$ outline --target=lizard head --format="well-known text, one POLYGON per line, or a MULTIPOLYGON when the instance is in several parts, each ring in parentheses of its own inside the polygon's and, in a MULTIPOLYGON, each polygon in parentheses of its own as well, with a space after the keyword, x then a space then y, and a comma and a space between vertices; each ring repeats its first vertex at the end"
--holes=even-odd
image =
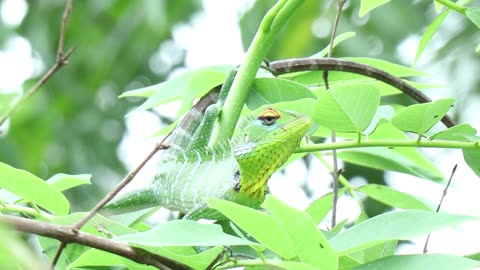
POLYGON ((267 188, 267 181, 272 174, 287 160, 299 144, 302 138, 309 129, 311 125, 311 121, 308 117, 294 112, 281 110, 271 107, 263 107, 258 111, 254 112, 243 120, 238 137, 234 142, 234 151, 235 157, 239 165, 240 174, 239 191, 252 197, 263 198, 267 188))

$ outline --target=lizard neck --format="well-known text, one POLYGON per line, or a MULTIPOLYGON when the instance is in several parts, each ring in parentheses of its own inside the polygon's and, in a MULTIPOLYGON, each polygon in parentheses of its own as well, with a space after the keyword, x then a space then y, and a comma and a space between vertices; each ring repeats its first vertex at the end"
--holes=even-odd
POLYGON ((274 141, 267 143, 258 145, 252 142, 240 145, 235 148, 235 156, 239 165, 240 178, 239 179, 239 187, 238 192, 252 198, 262 201, 264 198, 267 191, 267 182, 270 177, 288 158, 298 145, 299 143, 298 139, 292 137, 292 140, 282 141, 274 141))

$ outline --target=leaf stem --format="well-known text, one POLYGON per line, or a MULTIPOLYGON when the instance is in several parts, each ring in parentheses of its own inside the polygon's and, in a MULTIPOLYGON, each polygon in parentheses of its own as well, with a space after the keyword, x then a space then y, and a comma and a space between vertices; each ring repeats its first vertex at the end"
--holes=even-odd
POLYGON ((446 7, 459 13, 463 15, 466 15, 466 12, 467 8, 451 1, 449 0, 434 0, 438 3, 446 7))
POLYGON ((384 139, 379 140, 367 140, 359 142, 352 140, 340 142, 330 143, 303 145, 296 150, 295 153, 299 153, 321 151, 340 149, 356 148, 365 147, 413 147, 436 148, 446 148, 469 149, 480 149, 480 145, 479 142, 461 142, 457 141, 437 140, 432 141, 424 140, 419 142, 416 140, 406 140, 384 139))
POLYGON ((247 97, 248 91, 254 80, 257 72, 262 62, 273 43, 275 37, 290 16, 294 11, 305 0, 281 0, 275 4, 265 16, 261 23, 259 28, 246 54, 246 58, 240 67, 224 104, 218 126, 213 137, 213 144, 215 144, 230 139, 233 134, 235 127, 243 107, 243 105, 247 97))
POLYGON ((43 220, 50 221, 53 219, 53 216, 45 212, 38 209, 31 208, 29 207, 11 204, 6 204, 2 202, 0 205, 0 212, 3 213, 9 212, 12 213, 22 214, 36 218, 39 218, 43 220))

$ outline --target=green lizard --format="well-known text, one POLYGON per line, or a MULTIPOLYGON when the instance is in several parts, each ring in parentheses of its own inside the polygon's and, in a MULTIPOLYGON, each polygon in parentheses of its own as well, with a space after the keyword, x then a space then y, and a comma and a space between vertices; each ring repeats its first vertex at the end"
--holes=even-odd
POLYGON ((211 147, 194 147, 190 145, 186 151, 180 147, 188 141, 193 142, 196 138, 188 138, 188 134, 193 134, 201 124, 189 119, 189 130, 185 131, 183 136, 178 136, 173 139, 174 144, 162 155, 157 176, 149 186, 139 191, 134 192, 108 205, 106 209, 114 209, 135 210, 160 205, 169 209, 179 211, 186 214, 186 218, 195 219, 204 218, 223 219, 218 213, 206 207, 205 198, 212 197, 224 199, 254 208, 258 208, 263 201, 267 190, 267 181, 277 168, 281 166, 293 152, 311 125, 311 120, 305 116, 292 112, 265 106, 253 112, 241 120, 238 134, 229 142, 211 147), (176 144, 181 139, 180 146, 176 144))

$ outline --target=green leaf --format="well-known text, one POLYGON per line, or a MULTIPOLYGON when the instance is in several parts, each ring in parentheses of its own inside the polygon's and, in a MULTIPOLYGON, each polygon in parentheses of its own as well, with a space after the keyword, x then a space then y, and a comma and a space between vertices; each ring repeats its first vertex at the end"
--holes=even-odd
MULTIPOLYGON (((355 36, 356 35, 355 32, 347 32, 338 35, 334 38, 333 47, 334 48, 339 44, 345 40, 355 36)), ((330 48, 330 44, 318 53, 315 54, 310 57, 312 58, 321 58, 327 56, 328 52, 330 48)))
POLYGON ((470 20, 473 23, 479 28, 480 28, 480 8, 468 8, 466 11, 466 15, 470 20))
POLYGON ((381 243, 354 253, 351 253, 348 255, 354 258, 363 264, 364 263, 368 262, 384 257, 394 255, 397 247, 398 241, 396 240, 392 240, 390 241, 386 241, 381 243))
MULTIPOLYGON (((159 247, 155 248, 147 247, 141 247, 148 251, 177 261, 187 265, 195 269, 206 269, 213 260, 217 257, 219 253, 223 251, 223 247, 219 246, 207 250, 207 251, 198 254, 193 247, 159 247)), ((128 269, 157 269, 150 266, 138 264, 129 260, 129 259, 116 255, 100 250, 94 249, 90 249, 80 256, 67 267, 67 269, 90 266, 115 266, 128 267, 128 269)))
POLYGON ((71 175, 61 173, 53 176, 46 181, 50 186, 59 191, 63 191, 74 187, 87 184, 91 184, 90 180, 92 176, 92 175, 89 174, 71 175))
POLYGON ((367 195, 371 198, 393 207, 404 209, 432 210, 432 208, 414 196, 407 193, 401 192, 393 189, 387 186, 375 184, 368 184, 356 189, 359 191, 367 195))
POLYGON ((335 253, 328 243, 324 235, 317 229, 316 225, 307 213, 288 206, 273 196, 267 196, 262 206, 271 213, 277 224, 277 226, 281 226, 288 237, 288 243, 294 251, 299 261, 315 266, 322 269, 337 269, 337 257, 335 253))
POLYGON ((436 19, 428 26, 421 39, 416 53, 413 65, 415 65, 417 61, 432 38, 436 32, 451 10, 449 9, 448 9, 435 18, 436 19))
POLYGON ((392 0, 362 0, 359 12, 359 16, 362 17, 372 10, 391 1, 392 0))
POLYGON ((312 93, 310 89, 301 84, 289 80, 278 78, 269 78, 265 77, 255 79, 253 89, 249 92, 246 103, 249 109, 254 110, 266 104, 271 104, 281 102, 285 102, 308 98, 316 99, 316 95, 312 93))
POLYGON ((275 108, 292 111, 308 116, 311 118, 314 105, 316 101, 315 99, 309 98, 303 98, 305 99, 301 99, 292 101, 276 103, 274 104, 275 108))
POLYGON ((48 183, 27 171, 14 168, 4 163, 0 163, 0 187, 20 197, 21 198, 34 203, 57 215, 64 215, 68 213, 70 208, 69 202, 63 194, 50 186, 48 183))
POLYGON ((478 149, 463 149, 463 153, 464 159, 469 166, 475 173, 478 176, 480 176, 480 150, 478 149))
POLYGON ((453 269, 458 270, 471 269, 480 266, 480 262, 462 257, 449 254, 415 254, 411 255, 400 255, 387 257, 361 265, 355 268, 355 270, 381 270, 385 269, 394 270, 409 270, 413 269, 432 270, 449 270, 453 269))
POLYGON ((392 63, 387 61, 373 58, 359 57, 350 57, 345 59, 360 63, 366 64, 389 73, 398 77, 424 76, 428 74, 410 67, 392 63))
MULTIPOLYGON (((332 209, 333 205, 333 193, 331 192, 327 194, 326 194, 312 202, 305 211, 310 215, 316 224, 320 223, 323 219, 324 220, 330 210, 332 209)), ((338 190, 338 197, 340 197, 344 194, 345 190, 344 188, 338 190)))
POLYGON ((288 243, 288 239, 283 230, 279 228, 272 216, 245 206, 239 205, 232 202, 218 199, 210 198, 206 200, 209 207, 218 211, 224 215, 232 221, 238 226, 247 232, 258 241, 274 252, 286 258, 295 258, 295 252, 287 245, 284 243, 288 243))
POLYGON ((259 244, 223 233, 221 226, 214 224, 201 224, 194 221, 186 220, 176 220, 158 225, 147 231, 133 234, 129 234, 118 237, 116 240, 129 243, 130 244, 155 247, 164 246, 205 246, 228 245, 257 245, 259 244))
POLYGON ((225 81, 226 76, 225 72, 214 70, 205 69, 197 72, 188 79, 187 84, 182 97, 182 102, 179 110, 177 116, 181 115, 188 111, 192 106, 194 99, 201 97, 207 93, 208 91, 221 84, 225 81))
POLYGON ((331 238, 330 243, 335 250, 341 255, 361 250, 375 245, 381 242, 391 240, 407 240, 427 234, 439 229, 451 227, 467 221, 479 220, 478 217, 440 213, 418 210, 407 210, 385 213, 369 219, 346 230, 342 233, 331 238))
POLYGON ((375 113, 380 101, 380 94, 377 88, 365 85, 360 89, 356 86, 341 87, 332 89, 328 91, 318 99, 314 107, 314 111, 313 120, 320 125, 339 132, 349 132, 360 133, 367 128, 375 113))
POLYGON ((442 140, 461 141, 465 141, 463 142, 469 141, 469 140, 468 136, 472 136, 476 135, 477 132, 475 128, 474 128, 468 124, 461 124, 449 128, 440 132, 437 133, 429 137, 429 140, 442 140))
MULTIPOLYGON (((192 79, 196 81, 200 79, 195 75, 200 74, 220 72, 225 73, 233 67, 230 66, 213 66, 185 73, 179 76, 162 83, 130 91, 124 93, 119 97, 148 97, 148 99, 133 111, 140 111, 147 110, 162 104, 177 100, 187 94, 190 85, 189 84, 192 79)), ((202 83, 203 86, 208 85, 202 83)), ((188 97, 189 100, 192 97, 188 97)))
POLYGON ((352 256, 344 255, 339 257, 339 266, 338 270, 352 270, 357 266, 361 264, 361 263, 356 260, 357 259, 350 257, 352 256))
MULTIPOLYGON (((362 148, 343 150, 337 153, 338 157, 347 162, 381 170, 390 170, 409 174, 432 181, 441 181, 445 179, 442 174, 434 164, 429 160, 416 148, 387 148, 377 147, 375 148, 362 148)), ((396 128, 389 122, 384 122, 368 137, 371 139, 407 139, 406 134, 396 128)))
POLYGON ((452 106, 455 101, 455 98, 448 98, 446 99, 442 99, 432 102, 412 105, 404 109, 395 115, 392 119, 392 124, 399 129, 404 131, 416 133, 420 136, 430 129, 445 116, 452 106))

